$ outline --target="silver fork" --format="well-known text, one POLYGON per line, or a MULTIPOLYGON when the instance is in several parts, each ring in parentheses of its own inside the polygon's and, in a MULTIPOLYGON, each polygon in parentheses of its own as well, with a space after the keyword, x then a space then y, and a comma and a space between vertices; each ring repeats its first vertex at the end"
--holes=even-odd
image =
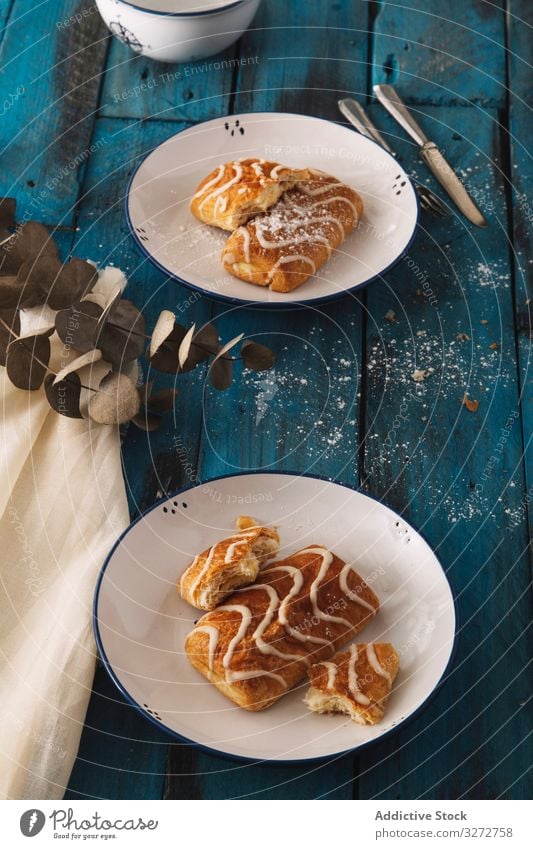
MULTIPOLYGON (((338 105, 341 112, 360 134, 376 142, 391 155, 396 158, 396 154, 370 119, 361 104, 352 98, 346 98, 338 101, 338 105)), ((447 207, 433 191, 426 186, 415 184, 415 189, 419 197, 421 207, 427 212, 440 219, 449 214, 447 207)))

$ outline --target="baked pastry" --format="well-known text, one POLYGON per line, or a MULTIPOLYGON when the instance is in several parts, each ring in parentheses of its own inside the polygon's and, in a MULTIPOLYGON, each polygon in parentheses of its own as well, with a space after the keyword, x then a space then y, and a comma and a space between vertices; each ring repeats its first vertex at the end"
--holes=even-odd
POLYGON ((212 610, 228 595, 234 590, 256 580, 261 563, 275 555, 279 547, 279 537, 276 529, 250 525, 249 517, 241 517, 245 521, 236 520, 241 529, 236 534, 218 542, 195 558, 179 579, 178 589, 183 599, 199 609, 212 610))
POLYGON ((323 265, 357 225, 363 212, 363 202, 356 191, 331 176, 313 171, 310 180, 286 192, 269 212, 236 229, 228 239, 223 249, 222 262, 229 273, 247 282, 266 287, 276 292, 288 293, 301 285, 323 265))
POLYGON ((190 208, 193 215, 204 223, 232 231, 247 222, 251 217, 265 211, 275 204, 284 192, 291 188, 299 181, 309 179, 310 173, 308 169, 294 169, 277 163, 255 158, 250 158, 223 164, 208 175, 200 184, 192 199, 190 208))
POLYGON ((352 644, 348 651, 337 654, 332 660, 313 665, 309 671, 311 686, 306 695, 304 701, 311 710, 320 713, 341 713, 349 715, 355 722, 364 725, 373 725, 380 721, 383 715, 385 702, 390 694, 393 683, 399 668, 399 657, 391 644, 387 643, 352 644))
POLYGON ((238 706, 253 712, 270 706, 306 676, 306 671, 313 663, 330 658, 342 646, 356 635, 375 615, 380 601, 353 568, 323 546, 310 546, 281 561, 269 564, 262 569, 259 582, 233 593, 224 604, 201 618, 186 640, 185 651, 192 665, 238 706))

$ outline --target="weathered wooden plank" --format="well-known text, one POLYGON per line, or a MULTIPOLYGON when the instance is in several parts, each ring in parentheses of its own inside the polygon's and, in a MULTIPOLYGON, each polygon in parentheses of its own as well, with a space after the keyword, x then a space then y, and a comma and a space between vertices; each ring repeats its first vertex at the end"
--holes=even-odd
POLYGON ((172 746, 165 799, 274 799, 351 798, 351 784, 352 758, 345 757, 322 764, 310 763, 300 766, 277 767, 270 764, 247 764, 233 760, 206 756, 189 747, 172 746), (179 762, 180 772, 174 772, 179 762))
POLYGON ((86 719, 77 760, 64 799, 102 798, 107 799, 161 799, 165 782, 165 769, 168 737, 141 717, 134 708, 127 704, 108 676, 103 667, 99 666, 96 672, 90 704, 86 719))
POLYGON ((531 299, 533 295, 533 268, 530 260, 533 255, 533 162, 528 141, 531 128, 531 111, 525 100, 530 87, 532 56, 533 50, 530 35, 533 24, 533 6, 526 0, 509 0, 509 83, 511 143, 510 148, 510 170, 512 187, 514 254, 515 320, 520 371, 522 426, 525 457, 526 487, 523 504, 529 515, 530 534, 533 527, 533 451, 531 443, 533 428, 531 333, 531 299))
MULTIPOLYGON (((173 65, 162 63, 134 54, 131 49, 114 38, 109 53, 101 100, 101 114, 106 117, 139 118, 151 117, 163 120, 172 120, 193 122, 206 120, 228 113, 235 75, 240 63, 237 44, 231 47, 223 53, 199 62, 173 65)), ((254 63, 259 60, 252 57, 248 61, 254 63)))
POLYGON ((72 223, 74 216, 82 169, 91 153, 90 142, 98 94, 100 74, 104 64, 106 49, 105 26, 91 4, 82 1, 74 11, 71 2, 48 0, 40 4, 38 16, 34 14, 34 4, 29 0, 18 0, 0 48, 0 58, 3 69, 0 79, 0 104, 11 97, 13 102, 2 123, 0 134, 0 190, 3 194, 16 195, 24 216, 51 223, 72 223))
MULTIPOLYGON (((123 269, 128 277, 126 293, 144 313, 148 328, 152 328, 160 309, 173 309, 186 325, 195 321, 200 325, 209 317, 210 305, 195 297, 159 272, 140 254, 129 234, 124 215, 124 198, 130 175, 142 157, 176 130, 176 126, 166 122, 145 122, 98 119, 93 139, 95 151, 88 164, 80 206, 75 252, 102 265, 113 264, 123 269)), ((150 798, 162 795, 168 738, 151 730, 149 724, 123 703, 112 685, 107 686, 101 670, 96 677, 97 692, 92 696, 87 727, 83 735, 79 759, 73 771, 69 792, 111 798, 150 798), (137 739, 146 741, 138 748, 133 741, 137 739), (138 765, 148 763, 148 774, 138 765)), ((160 430, 148 435, 131 425, 127 431, 123 443, 123 468, 132 517, 152 503, 165 492, 189 483, 195 472, 202 412, 201 405, 202 379, 200 370, 178 378, 179 394, 175 417, 167 415, 160 430)), ((158 386, 170 385, 173 381, 161 376, 156 378, 158 386)), ((144 363, 144 375, 149 374, 144 363)))
MULTIPOLYGON (((259 374, 241 371, 231 389, 222 394, 207 389, 204 404, 204 431, 199 468, 202 479, 245 469, 278 469, 326 475, 353 485, 358 484, 358 365, 361 336, 359 302, 346 298, 339 304, 315 310, 269 314, 245 310, 231 311, 217 322, 227 339, 241 332, 274 348, 278 358, 274 372, 259 374)), ((332 798, 352 798, 353 758, 348 756, 324 765, 284 766, 246 765, 200 753, 188 754, 178 747, 172 747, 169 765, 168 798, 182 798, 190 792, 199 798, 318 798, 330 794, 332 798)))
POLYGON ((506 98, 505 88, 504 13, 501 3, 487 3, 482 0, 466 3, 461 0, 451 0, 444 5, 423 0, 398 0, 393 4, 379 2, 374 31, 372 82, 398 84, 407 101, 412 103, 442 105, 462 105, 472 102, 487 106, 504 105, 506 98))
MULTIPOLYGON (((361 344, 361 307, 358 299, 348 298, 330 307, 271 313, 216 308, 226 339, 243 332, 277 349, 278 359, 274 373, 254 375, 247 372, 222 396, 209 389, 206 393, 204 431, 199 468, 202 479, 242 469, 282 469, 328 475, 352 484, 358 483, 358 373, 361 344)), ((287 4, 274 0, 264 3, 252 29, 242 38, 241 57, 260 55, 260 63, 240 69, 234 111, 301 111, 320 117, 338 117, 336 103, 339 94, 366 92, 367 4, 333 4, 324 19, 324 5, 314 2, 287 4)), ((181 798, 189 793, 199 798, 237 798, 247 794, 252 798, 352 798, 353 759, 349 756, 319 767, 284 767, 236 764, 204 754, 188 754, 178 747, 172 747, 169 764, 168 798, 181 798)))
POLYGON ((205 397, 204 435, 202 441, 201 466, 203 476, 210 477, 232 470, 267 469, 293 470, 329 476, 353 485, 358 481, 358 430, 360 347, 361 341, 361 308, 358 298, 347 297, 340 302, 317 309, 268 313, 245 310, 232 311, 218 321, 228 339, 244 331, 248 338, 265 343, 276 351, 277 360, 274 371, 254 374, 237 366, 238 377, 230 391, 220 394, 209 388, 205 397))
POLYGON ((262 4, 251 30, 242 37, 241 58, 246 60, 258 56, 260 61, 241 67, 238 78, 238 92, 235 97, 234 112, 261 111, 279 111, 312 114, 318 117, 338 119, 337 99, 349 93, 367 95, 367 53, 369 4, 360 0, 349 3, 325 4, 319 0, 308 0, 304 3, 287 3, 282 0, 271 0, 262 4))
MULTIPOLYGON (((180 127, 168 122, 145 122, 98 119, 93 142, 99 149, 91 162, 84 185, 79 221, 80 232, 76 242, 76 252, 103 264, 113 264, 123 269, 128 278, 127 294, 143 312, 148 328, 152 328, 160 311, 165 308, 175 311, 181 322, 200 326, 208 320, 211 312, 211 305, 160 272, 141 254, 131 238, 124 214, 125 195, 129 179, 139 162, 151 149, 177 131, 180 127)), ((180 377, 177 386, 179 392, 175 418, 167 416, 160 431, 147 435, 132 425, 123 444, 124 470, 132 516, 167 491, 171 491, 191 482, 190 466, 195 467, 201 426, 201 399, 203 368, 180 377)), ((142 366, 145 378, 156 379, 156 387, 172 385, 172 377, 149 373, 145 362, 142 366)))
MULTIPOLYGON (((521 502, 524 484, 505 190, 501 166, 500 130, 496 111, 426 107, 424 123, 460 170, 491 220, 487 231, 475 231, 460 221, 427 226, 427 233, 420 232, 403 263, 387 276, 387 285, 373 285, 368 291, 366 427, 364 466, 367 488, 413 521, 435 546, 455 590, 462 625, 455 668, 432 704, 407 728, 360 758, 359 791, 362 797, 491 798, 503 793, 520 775, 526 726, 523 704, 527 697, 524 670, 528 660, 527 629, 531 618, 526 551, 528 539, 521 502), (475 413, 461 405, 465 393, 480 404, 475 413), (428 373, 419 384, 411 378, 416 369, 428 373), (384 319, 390 308, 396 313, 396 323, 384 319), (517 745, 513 759, 506 756, 517 745)), ((521 798, 526 791, 524 778, 519 778, 507 795, 521 798)))
POLYGON ((0 44, 5 34, 8 20, 14 4, 14 0, 3 0, 0 4, 0 44))

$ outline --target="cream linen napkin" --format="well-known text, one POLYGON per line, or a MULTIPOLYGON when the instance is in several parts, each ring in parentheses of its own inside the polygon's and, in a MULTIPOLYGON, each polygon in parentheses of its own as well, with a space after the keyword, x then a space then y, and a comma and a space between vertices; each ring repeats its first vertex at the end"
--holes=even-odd
POLYGON ((0 368, 1 419, 0 430, 0 564, 1 575, 0 662, 0 797, 15 799, 62 799, 78 749, 94 673, 95 651, 92 629, 92 598, 97 574, 113 542, 129 522, 125 489, 121 470, 118 428, 62 417, 51 410, 41 390, 25 393, 9 383, 4 368, 0 368))

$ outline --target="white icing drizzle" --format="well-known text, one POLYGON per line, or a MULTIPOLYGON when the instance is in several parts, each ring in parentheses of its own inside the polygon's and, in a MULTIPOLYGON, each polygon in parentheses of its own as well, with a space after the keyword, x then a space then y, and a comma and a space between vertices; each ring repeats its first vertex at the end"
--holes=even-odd
POLYGON ((283 265, 293 262, 300 261, 305 262, 313 268, 311 272, 313 275, 316 271, 316 266, 314 262, 309 257, 302 255, 293 255, 288 257, 283 257, 278 260, 272 268, 268 275, 268 279, 271 280, 273 279, 278 269, 283 265))
POLYGON ((249 537, 257 536, 257 530, 255 529, 250 531, 244 532, 237 537, 235 541, 228 546, 226 553, 224 562, 227 564, 231 563, 232 560, 235 555, 235 552, 238 547, 246 543, 249 537))
POLYGON ((219 632, 216 627, 207 624, 205 625, 201 625, 195 628, 195 632, 206 632, 209 636, 208 663, 209 672, 213 670, 214 653, 219 637, 219 632))
POLYGON ((331 190, 334 186, 338 185, 338 180, 333 182, 328 182, 324 184, 321 184, 313 188, 308 184, 301 183, 298 186, 299 191, 310 197, 316 197, 326 193, 331 190))
POLYGON ((197 192, 193 195, 193 199, 203 196, 207 192, 214 186, 218 184, 223 175, 225 170, 225 166, 223 164, 219 166, 218 171, 215 177, 207 183, 197 192))
MULTIPOLYGON (((234 176, 228 181, 221 186, 208 193, 204 198, 199 205, 199 210, 203 207, 207 201, 213 198, 217 198, 225 191, 241 179, 243 172, 242 164, 235 162, 231 164, 235 172, 234 176)), ((205 187, 201 193, 202 195, 205 191, 205 187)), ((218 184, 220 177, 216 181, 218 184)))
POLYGON ((330 690, 334 688, 337 670, 335 663, 329 661, 325 661, 320 664, 325 667, 328 672, 327 687, 330 690))
POLYGON ((357 209, 353 203, 347 198, 340 195, 336 195, 331 197, 324 200, 319 201, 313 204, 311 208, 315 209, 314 208, 336 202, 340 202, 344 203, 348 205, 352 211, 355 218, 358 219, 358 213, 357 209))
POLYGON ((391 676, 381 665, 376 655, 375 648, 373 644, 369 643, 366 647, 366 653, 369 664, 376 674, 386 679, 390 685, 392 683, 391 676))
POLYGON ((283 599, 278 612, 278 619, 288 633, 295 638, 303 642, 310 642, 322 645, 330 645, 330 641, 326 639, 302 633, 289 625, 287 617, 287 605, 299 592, 303 584, 303 576, 301 572, 298 568, 287 565, 268 568, 268 572, 279 571, 285 571, 293 576, 293 586, 287 596, 283 599))
POLYGON ((250 263, 250 240, 251 238, 250 233, 246 227, 242 226, 236 232, 242 235, 243 243, 243 251, 246 263, 250 263))
POLYGON ((248 670, 246 671, 226 671, 226 681, 229 683, 242 680, 247 680, 253 678, 264 676, 272 678, 282 685, 287 690, 287 683, 283 677, 279 674, 263 670, 248 670))
POLYGON ((350 648, 350 658, 348 668, 348 678, 349 688, 355 700, 362 705, 370 705, 370 701, 358 688, 358 681, 355 667, 358 657, 358 653, 357 646, 353 644, 350 648))
POLYGON ((352 564, 346 563, 342 569, 339 578, 339 583, 341 591, 351 600, 359 604, 375 614, 376 609, 372 605, 362 598, 356 593, 349 589, 347 582, 348 575, 354 568, 352 564))
MULTIPOLYGON (((303 231, 300 235, 290 235, 284 239, 269 240, 265 237, 262 223, 260 219, 256 219, 254 223, 257 240, 262 248, 266 249, 273 248, 277 249, 307 243, 320 243, 326 246, 330 254, 332 249, 328 237, 315 233, 308 233, 303 231)), ((307 226, 314 224, 334 223, 344 233, 342 225, 337 219, 332 216, 324 216, 324 217, 293 221, 292 223, 284 222, 279 229, 285 229, 294 231, 297 227, 307 226)), ((294 211, 298 211, 296 207, 294 211)))
MULTIPOLYGON (((217 549, 221 543, 217 542, 210 548, 203 566, 192 583, 187 595, 192 598, 194 593, 202 579, 210 568, 212 562, 217 549)), ((246 532, 238 535, 236 542, 231 544, 228 550, 232 549, 232 557, 235 546, 243 542, 245 537, 250 536, 250 532, 246 532)), ((197 555, 180 580, 180 587, 184 578, 188 571, 193 571, 201 558, 201 555, 197 555)), ((226 554, 225 563, 230 563, 231 557, 228 560, 228 554, 226 554)))
POLYGON ((222 610, 235 611, 241 614, 242 619, 237 633, 230 642, 222 663, 225 670, 225 679, 227 683, 231 683, 241 680, 246 680, 257 677, 264 676, 270 677, 276 679, 286 689, 287 684, 284 678, 278 674, 262 670, 234 671, 230 669, 230 664, 235 649, 238 644, 245 636, 252 619, 251 611, 246 605, 225 605, 217 608, 217 612, 222 610))
POLYGON ((243 639, 250 624, 252 618, 250 609, 244 605, 225 605, 216 608, 216 612, 225 610, 237 612, 241 614, 241 622, 237 632, 230 642, 222 662, 223 666, 226 671, 226 680, 228 680, 228 671, 234 651, 239 642, 243 639))
POLYGON ((280 176, 280 172, 284 170, 286 171, 287 170, 286 166, 282 165, 283 164, 278 164, 272 169, 270 173, 270 177, 273 179, 278 179, 280 176))
POLYGON ((307 667, 311 664, 308 658, 298 655, 284 653, 277 649, 274 645, 267 643, 263 640, 263 633, 271 622, 279 603, 279 597, 274 588, 266 584, 257 584, 245 588, 241 591, 254 590, 259 589, 267 592, 269 596, 269 604, 267 610, 263 619, 254 632, 253 637, 259 650, 264 654, 275 655, 285 660, 294 660, 304 662, 307 667))
POLYGON ((227 196, 221 195, 217 199, 215 205, 214 212, 215 216, 226 211, 227 207, 227 196))
POLYGON ((316 554, 322 557, 322 561, 316 578, 313 582, 310 588, 310 598, 315 615, 322 620, 328 622, 333 622, 345 625, 351 629, 353 626, 349 620, 328 614, 321 610, 318 606, 317 592, 320 584, 325 577, 333 559, 333 554, 325 548, 319 547, 306 549, 298 554, 316 554))

